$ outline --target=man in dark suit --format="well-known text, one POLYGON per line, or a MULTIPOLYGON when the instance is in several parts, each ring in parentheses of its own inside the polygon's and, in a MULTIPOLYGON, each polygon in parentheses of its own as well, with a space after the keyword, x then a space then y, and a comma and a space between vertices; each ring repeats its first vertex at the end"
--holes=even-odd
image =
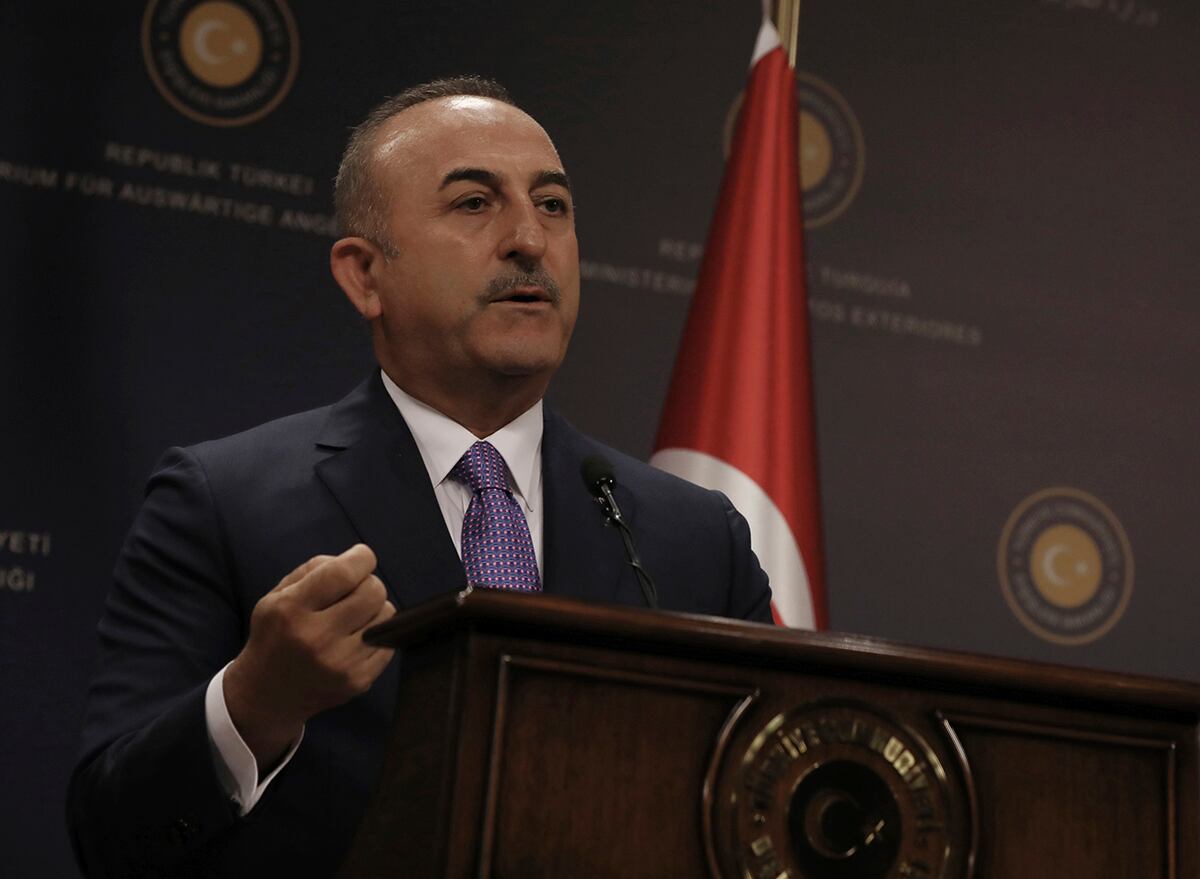
POLYGON ((495 83, 466 77, 415 87, 381 106, 354 132, 338 174, 338 213, 345 235, 331 250, 332 273, 356 309, 370 322, 380 371, 336 405, 276 421, 234 437, 168 453, 149 483, 146 502, 125 542, 100 630, 101 655, 84 729, 84 755, 72 781, 69 808, 80 862, 93 875, 331 875, 344 854, 378 772, 400 666, 399 657, 364 643, 361 632, 405 607, 472 582, 627 604, 644 603, 615 529, 608 529, 578 476, 583 459, 598 452, 615 461, 618 501, 634 528, 664 608, 770 621, 770 588, 750 548, 746 523, 725 498, 649 468, 580 434, 540 402, 567 348, 579 304, 579 268, 570 185, 550 139, 495 83))

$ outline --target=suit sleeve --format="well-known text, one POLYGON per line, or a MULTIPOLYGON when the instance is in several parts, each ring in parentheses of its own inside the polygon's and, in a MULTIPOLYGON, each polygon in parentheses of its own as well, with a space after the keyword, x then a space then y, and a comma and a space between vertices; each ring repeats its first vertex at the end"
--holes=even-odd
POLYGON ((220 524, 201 462, 189 452, 175 448, 166 453, 149 482, 146 498, 122 549, 114 573, 114 584, 98 627, 100 650, 84 723, 82 757, 71 779, 67 809, 77 856, 89 876, 163 875, 186 871, 186 865, 238 820, 236 808, 227 798, 217 777, 205 723, 204 696, 208 682, 242 647, 247 622, 233 594, 220 524))
POLYGON ((771 592, 768 577, 751 548, 749 524, 724 494, 716 491, 720 498, 727 522, 731 542, 729 607, 727 613, 729 617, 764 623, 774 623, 771 608, 771 592))

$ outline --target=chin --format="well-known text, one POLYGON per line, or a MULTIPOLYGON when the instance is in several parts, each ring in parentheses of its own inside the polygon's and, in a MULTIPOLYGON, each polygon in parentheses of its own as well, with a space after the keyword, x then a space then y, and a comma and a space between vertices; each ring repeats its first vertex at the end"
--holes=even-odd
POLYGON ((556 351, 553 355, 529 351, 525 348, 524 351, 506 351, 488 359, 488 364, 495 373, 510 378, 516 378, 542 376, 551 376, 563 359, 556 351))
POLYGON ((509 344, 503 345, 485 353, 480 359, 496 374, 511 378, 549 376, 557 369, 563 358, 565 351, 560 344, 535 343, 521 344, 515 339, 509 344))
POLYGON ((554 372, 558 364, 557 360, 549 361, 543 359, 513 358, 492 362, 491 367, 493 372, 507 378, 514 378, 546 376, 554 372))

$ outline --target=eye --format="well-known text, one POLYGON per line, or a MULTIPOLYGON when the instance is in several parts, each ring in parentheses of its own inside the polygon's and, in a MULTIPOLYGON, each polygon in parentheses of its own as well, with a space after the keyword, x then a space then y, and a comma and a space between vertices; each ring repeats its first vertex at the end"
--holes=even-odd
POLYGON ((488 201, 483 195, 473 195, 462 200, 456 204, 456 209, 460 209, 470 213, 476 213, 480 212, 487 207, 488 201))
POLYGON ((542 199, 538 202, 539 207, 551 215, 566 215, 569 211, 569 204, 565 199, 555 196, 549 196, 542 199))

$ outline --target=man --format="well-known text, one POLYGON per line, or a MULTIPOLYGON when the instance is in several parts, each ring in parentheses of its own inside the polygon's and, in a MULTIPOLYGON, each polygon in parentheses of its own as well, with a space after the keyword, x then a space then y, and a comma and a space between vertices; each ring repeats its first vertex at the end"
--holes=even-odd
POLYGON ((578 475, 582 459, 599 451, 615 462, 618 498, 641 541, 644 564, 657 578, 661 607, 769 621, 769 587, 749 547, 747 525, 724 498, 651 469, 578 433, 540 402, 567 348, 579 304, 579 267, 570 184, 552 143, 541 127, 490 81, 461 77, 416 87, 384 103, 355 131, 338 174, 337 205, 345 236, 332 246, 331 272, 355 308, 369 321, 380 371, 341 402, 218 441, 167 453, 149 484, 146 501, 121 553, 101 628, 101 656, 84 730, 84 756, 71 784, 70 810, 79 859, 93 875, 331 875, 344 855, 379 769, 399 672, 399 658, 363 643, 362 632, 402 608, 473 582, 521 591, 545 590, 601 602, 643 604, 638 583, 578 475), (504 562, 486 552, 489 542, 504 542, 504 562))

